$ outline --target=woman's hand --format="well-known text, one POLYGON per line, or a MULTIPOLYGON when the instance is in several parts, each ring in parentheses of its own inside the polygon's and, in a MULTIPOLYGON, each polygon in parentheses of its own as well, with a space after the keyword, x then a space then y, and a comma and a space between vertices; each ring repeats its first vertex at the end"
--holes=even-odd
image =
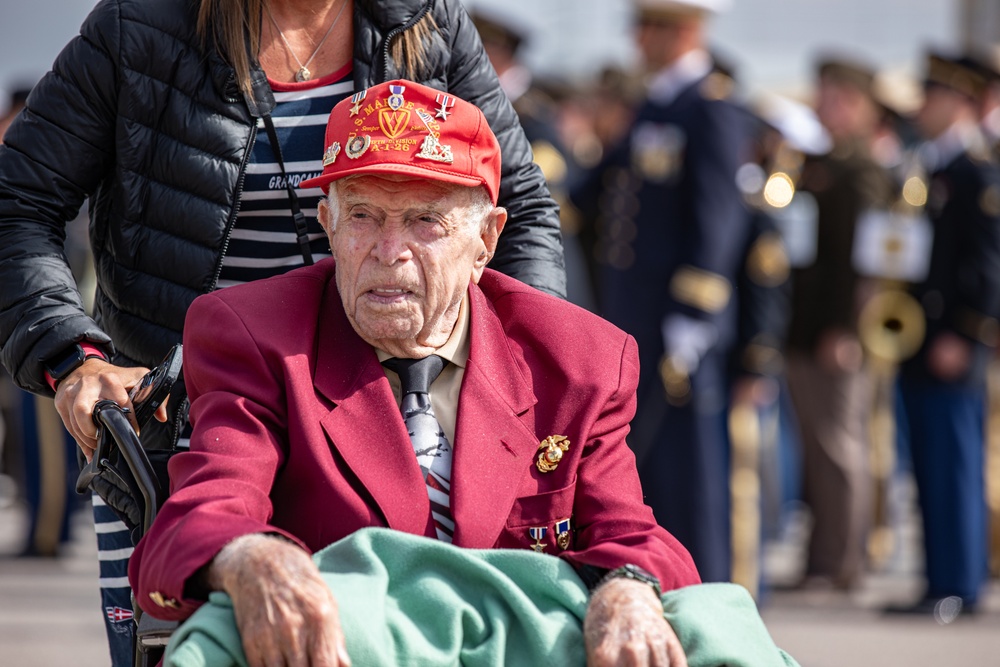
POLYGON ((588 667, 687 667, 687 661, 678 638, 664 617, 661 602, 648 584, 623 578, 615 578, 601 585, 592 593, 584 624, 584 634, 588 667))
MULTIPOLYGON (((149 369, 141 367, 120 367, 96 358, 87 360, 58 384, 55 399, 55 406, 67 430, 80 447, 89 462, 97 446, 97 427, 93 420, 93 410, 96 403, 103 399, 115 401, 120 407, 132 409, 128 391, 139 382, 149 369)), ((165 400, 156 411, 155 416, 161 423, 167 419, 166 404, 165 400)))
POLYGON ((351 664, 340 625, 336 601, 307 552, 282 538, 254 533, 235 539, 222 549, 209 567, 208 582, 211 588, 225 591, 233 600, 235 616, 249 667, 267 667, 278 665, 289 667, 347 667, 351 664))

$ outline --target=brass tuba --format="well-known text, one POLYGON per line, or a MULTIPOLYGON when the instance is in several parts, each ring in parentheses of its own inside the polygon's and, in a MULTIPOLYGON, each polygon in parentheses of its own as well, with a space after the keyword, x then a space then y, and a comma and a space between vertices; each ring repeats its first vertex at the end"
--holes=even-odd
MULTIPOLYGON (((898 366, 916 354, 922 345, 926 334, 926 320, 923 306, 907 291, 908 283, 892 275, 903 244, 895 238, 883 239, 883 256, 886 260, 887 275, 873 278, 873 292, 860 309, 857 334, 870 362, 874 393, 868 427, 871 444, 870 463, 874 484, 873 524, 868 540, 868 551, 873 565, 880 566, 886 562, 894 549, 895 535, 890 519, 889 494, 892 474, 895 467, 895 377, 898 366)), ((929 190, 925 175, 919 167, 919 162, 913 162, 901 183, 898 199, 892 208, 893 213, 906 217, 918 215, 926 204, 929 190)))
POLYGON ((860 341, 867 353, 882 363, 894 366, 912 357, 919 349, 924 339, 926 326, 923 308, 915 298, 898 286, 885 286, 868 300, 862 308, 859 315, 858 328, 860 341))

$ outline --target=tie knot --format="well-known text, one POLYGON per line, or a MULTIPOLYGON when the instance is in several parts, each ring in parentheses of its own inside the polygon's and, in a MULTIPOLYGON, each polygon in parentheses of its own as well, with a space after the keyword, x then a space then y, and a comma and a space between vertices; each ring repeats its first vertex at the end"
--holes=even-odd
POLYGON ((429 388, 431 384, 439 375, 447 363, 445 359, 437 355, 431 355, 421 359, 390 358, 381 363, 399 376, 401 385, 401 394, 404 396, 410 393, 429 393, 429 388))

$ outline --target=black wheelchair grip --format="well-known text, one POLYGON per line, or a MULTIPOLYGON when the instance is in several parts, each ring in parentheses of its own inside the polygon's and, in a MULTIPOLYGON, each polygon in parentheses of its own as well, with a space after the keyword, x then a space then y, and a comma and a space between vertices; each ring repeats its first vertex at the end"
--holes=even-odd
MULTIPOLYGON (((165 497, 148 457, 125 411, 115 402, 108 400, 101 400, 94 406, 94 418, 104 432, 98 434, 98 450, 77 481, 79 489, 85 475, 96 476, 107 462, 107 452, 102 452, 102 446, 107 438, 112 438, 133 476, 137 492, 144 499, 143 522, 143 534, 149 529, 161 504, 165 497)), ((88 479, 84 489, 90 484, 88 479)))

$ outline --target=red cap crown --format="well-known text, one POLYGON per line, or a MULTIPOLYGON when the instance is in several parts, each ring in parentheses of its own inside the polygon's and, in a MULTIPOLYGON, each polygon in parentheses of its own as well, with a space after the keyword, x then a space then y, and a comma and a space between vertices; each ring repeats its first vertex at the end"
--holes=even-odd
POLYGON ((472 187, 483 185, 495 205, 498 196, 501 162, 499 145, 482 112, 475 105, 448 94, 408 80, 393 80, 361 91, 337 104, 330 114, 325 136, 324 168, 321 175, 300 183, 301 188, 321 187, 327 193, 330 182, 352 174, 389 173, 417 176, 472 187))

